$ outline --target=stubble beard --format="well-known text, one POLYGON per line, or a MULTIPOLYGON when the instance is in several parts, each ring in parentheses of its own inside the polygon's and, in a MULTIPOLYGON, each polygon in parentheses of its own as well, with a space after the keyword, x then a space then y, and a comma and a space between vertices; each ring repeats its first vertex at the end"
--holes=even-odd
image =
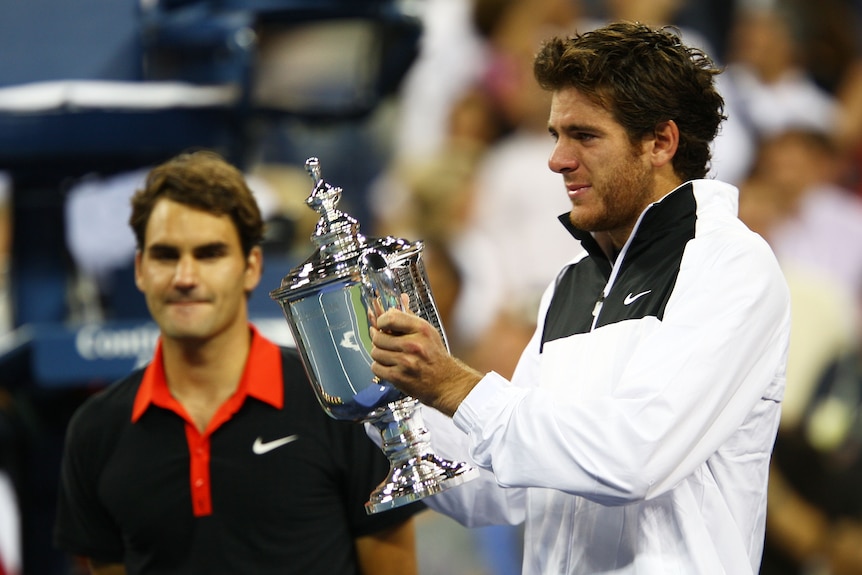
POLYGON ((652 195, 652 172, 634 158, 620 169, 613 172, 607 180, 593 183, 594 189, 601 207, 593 214, 577 214, 577 205, 569 214, 570 221, 576 228, 591 232, 611 232, 632 227, 642 212, 651 201, 652 195))

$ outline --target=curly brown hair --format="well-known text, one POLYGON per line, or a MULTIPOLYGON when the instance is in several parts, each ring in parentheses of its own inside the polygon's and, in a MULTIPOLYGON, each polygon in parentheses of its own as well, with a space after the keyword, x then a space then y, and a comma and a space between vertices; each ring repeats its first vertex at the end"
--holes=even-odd
POLYGON ((206 211, 218 216, 227 214, 237 228, 243 252, 247 256, 253 247, 260 244, 263 238, 264 225, 259 207, 241 172, 217 153, 205 150, 181 154, 152 169, 147 176, 145 187, 137 191, 131 199, 132 211, 129 223, 135 235, 138 249, 142 249, 145 244, 145 232, 151 214, 156 203, 163 198, 206 211))
POLYGON ((677 124, 680 134, 678 149, 673 159, 674 171, 684 180, 703 178, 707 172, 710 159, 710 145, 724 119, 724 100, 715 88, 714 77, 721 72, 709 57, 701 50, 684 45, 677 31, 670 27, 653 28, 642 24, 626 22, 615 22, 602 28, 569 37, 554 37, 544 42, 534 61, 534 74, 540 86, 549 91, 573 88, 610 112, 625 129, 633 143, 652 133, 658 124, 672 120, 677 124))

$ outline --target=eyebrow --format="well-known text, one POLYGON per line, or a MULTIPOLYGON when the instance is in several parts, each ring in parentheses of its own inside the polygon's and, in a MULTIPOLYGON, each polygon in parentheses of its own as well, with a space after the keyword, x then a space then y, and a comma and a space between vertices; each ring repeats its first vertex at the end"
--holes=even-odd
MULTIPOLYGON (((193 247, 192 252, 195 254, 219 252, 227 252, 229 248, 228 243, 221 241, 217 241, 198 245, 193 247)), ((155 243, 147 246, 146 250, 151 253, 174 253, 180 251, 174 244, 159 243, 155 243)))
POLYGON ((566 132, 589 132, 597 134, 603 134, 605 131, 594 125, 578 124, 566 124, 561 126, 559 130, 556 127, 549 123, 547 127, 549 131, 566 132))

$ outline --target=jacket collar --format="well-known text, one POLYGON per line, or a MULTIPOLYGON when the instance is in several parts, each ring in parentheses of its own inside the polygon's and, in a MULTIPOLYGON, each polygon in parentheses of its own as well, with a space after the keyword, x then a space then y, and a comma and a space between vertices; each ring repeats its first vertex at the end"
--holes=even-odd
MULTIPOLYGON (((738 210, 738 190, 734 186, 720 181, 703 179, 685 182, 657 201, 647 206, 641 215, 632 233, 637 242, 647 241, 651 238, 663 233, 688 217, 697 215, 691 213, 692 196, 694 196, 694 204, 698 213, 707 206, 711 207, 715 206, 722 210, 732 212, 735 217, 738 210)), ((608 259, 595 240, 592 233, 578 228, 571 223, 568 212, 560 215, 558 219, 574 238, 580 241, 585 250, 594 258, 608 259)))

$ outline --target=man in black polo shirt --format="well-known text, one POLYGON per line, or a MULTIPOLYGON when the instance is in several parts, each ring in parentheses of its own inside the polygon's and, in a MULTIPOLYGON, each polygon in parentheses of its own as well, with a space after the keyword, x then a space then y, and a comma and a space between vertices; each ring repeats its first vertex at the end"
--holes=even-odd
POLYGON ((361 426, 331 419, 319 407, 297 354, 265 339, 248 321, 247 297, 260 280, 262 265, 261 241, 263 229, 260 212, 240 172, 213 153, 199 152, 178 157, 150 171, 145 188, 133 196, 130 224, 136 236, 135 280, 161 333, 152 362, 91 398, 79 409, 69 425, 62 471, 55 539, 60 548, 87 559, 94 574, 216 573, 293 574, 413 574, 417 572, 412 516, 424 506, 416 504, 369 516, 363 508, 370 492, 386 477, 389 465, 382 452, 367 439, 361 426))

